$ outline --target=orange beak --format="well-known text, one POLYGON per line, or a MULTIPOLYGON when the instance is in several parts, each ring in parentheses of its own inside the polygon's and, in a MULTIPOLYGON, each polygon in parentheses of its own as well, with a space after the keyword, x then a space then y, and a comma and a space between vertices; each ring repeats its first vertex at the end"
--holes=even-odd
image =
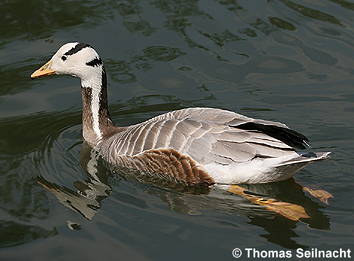
POLYGON ((52 62, 51 60, 49 61, 44 65, 40 68, 31 74, 31 78, 33 78, 31 79, 41 77, 43 76, 55 74, 55 71, 51 69, 50 69, 52 62))

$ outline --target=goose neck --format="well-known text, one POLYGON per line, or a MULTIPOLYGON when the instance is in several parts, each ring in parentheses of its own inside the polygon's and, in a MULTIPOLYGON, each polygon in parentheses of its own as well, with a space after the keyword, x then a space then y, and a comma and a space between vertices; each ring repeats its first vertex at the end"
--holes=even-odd
POLYGON ((107 83, 106 76, 104 68, 101 73, 89 79, 82 80, 82 86, 81 91, 82 95, 83 107, 82 119, 83 125, 83 136, 85 140, 89 143, 94 146, 100 143, 104 137, 105 129, 108 127, 113 125, 110 117, 108 109, 107 90, 107 83))

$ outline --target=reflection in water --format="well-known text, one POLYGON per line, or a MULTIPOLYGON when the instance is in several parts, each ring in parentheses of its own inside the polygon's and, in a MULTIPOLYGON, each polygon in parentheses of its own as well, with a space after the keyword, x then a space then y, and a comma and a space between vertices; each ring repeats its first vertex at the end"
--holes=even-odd
POLYGON ((194 0, 170 1, 172 0, 156 0, 151 3, 157 7, 166 18, 165 25, 167 28, 176 32, 192 47, 195 47, 207 50, 209 49, 204 46, 196 42, 188 35, 187 30, 188 27, 192 26, 191 18, 200 16, 212 20, 210 16, 199 8, 198 1, 194 0))
POLYGON ((101 206, 100 203, 104 198, 108 197, 111 190, 111 188, 107 183, 106 177, 99 176, 100 173, 104 173, 98 171, 98 156, 95 151, 90 148, 86 143, 83 143, 80 155, 80 161, 82 168, 86 170, 88 175, 88 180, 82 181, 75 181, 73 185, 78 191, 74 191, 68 188, 49 182, 42 177, 39 177, 38 182, 55 195, 62 204, 67 207, 78 212, 86 218, 91 220, 101 206))
POLYGON ((274 34, 274 38, 278 43, 285 44, 289 46, 296 46, 297 48, 301 48, 306 56, 313 61, 320 64, 334 65, 337 61, 332 55, 326 53, 316 49, 308 46, 301 41, 295 37, 290 35, 284 34, 274 34))
POLYGON ((136 77, 134 71, 145 71, 149 70, 153 68, 153 62, 168 62, 173 60, 185 54, 177 48, 173 48, 165 46, 149 46, 144 49, 142 54, 136 55, 132 57, 129 61, 116 61, 109 59, 105 60, 105 65, 109 68, 110 76, 116 82, 121 84, 128 83, 136 81, 136 77))
POLYGON ((57 230, 54 228, 50 230, 45 229, 38 226, 22 224, 16 222, 0 220, 0 248, 10 247, 23 244, 39 238, 46 238, 54 236, 58 234, 57 230))
POLYGON ((58 29, 81 24, 87 21, 92 22, 96 20, 102 19, 107 16, 110 9, 107 3, 99 3, 96 1, 85 1, 81 0, 73 2, 67 1, 62 1, 48 0, 44 1, 38 0, 33 0, 24 4, 22 0, 13 0, 9 1, 0 1, 0 8, 5 15, 0 16, 0 22, 2 26, 0 28, 1 40, 11 37, 15 37, 19 35, 23 35, 27 38, 46 37, 50 36, 52 32, 58 29))
POLYGON ((143 95, 135 97, 130 98, 126 103, 122 104, 118 104, 110 106, 112 117, 118 117, 122 120, 126 120, 127 118, 141 114, 146 114, 143 118, 139 118, 140 121, 142 121, 149 117, 158 115, 168 111, 181 109, 188 107, 197 107, 202 105, 200 104, 208 103, 215 100, 215 97, 206 87, 202 86, 198 89, 200 89, 203 96, 199 98, 195 99, 183 100, 173 95, 163 95, 159 94, 143 95))
POLYGON ((275 26, 279 28, 291 31, 295 31, 296 29, 296 27, 292 24, 291 23, 284 20, 280 18, 276 17, 269 17, 269 21, 275 26))
POLYGON ((294 179, 291 179, 286 181, 275 183, 265 184, 243 185, 243 187, 249 191, 272 198, 275 198, 280 201, 292 203, 303 206, 307 213, 310 218, 301 220, 303 221, 313 228, 324 229, 329 229, 330 225, 329 218, 322 213, 320 209, 324 207, 320 204, 318 199, 314 200, 308 197, 304 191, 304 187, 297 183, 294 179))
MULTIPOLYGON (((250 219, 249 223, 263 228, 268 234, 262 236, 268 240, 281 246, 289 248, 305 247, 296 243, 292 238, 297 236, 294 231, 297 221, 301 220, 313 228, 322 229, 330 229, 329 218, 322 213, 320 204, 306 196, 304 188, 293 180, 276 183, 251 185, 234 186, 233 190, 228 186, 215 186, 211 188, 188 188, 169 184, 165 182, 147 179, 142 174, 137 177, 126 172, 121 174, 125 179, 136 180, 153 186, 146 187, 146 192, 160 199, 168 205, 171 210, 188 215, 199 215, 206 210, 228 212, 233 214, 240 213, 246 216, 250 219)), ((101 201, 108 197, 113 189, 108 183, 108 177, 106 169, 101 169, 99 157, 96 152, 84 143, 81 150, 80 157, 81 166, 87 173, 87 179, 73 182, 76 191, 48 181, 41 177, 38 182, 57 197, 63 205, 79 213, 90 221, 101 207, 101 201)))
POLYGON ((0 96, 7 95, 11 95, 24 91, 30 87, 31 85, 27 78, 23 77, 23 71, 29 71, 32 69, 32 65, 33 61, 32 60, 30 61, 26 61, 16 64, 13 63, 11 66, 7 65, 1 65, 0 67, 2 82, 0 90, 0 96), (16 79, 16 85, 14 85, 14 79, 16 79))
POLYGON ((335 3, 341 6, 350 10, 354 10, 354 3, 348 2, 350 1, 342 0, 330 0, 330 1, 335 3))
POLYGON ((123 18, 123 23, 127 30, 131 32, 141 32, 143 35, 148 36, 152 34, 155 30, 150 24, 150 23, 142 18, 142 7, 138 6, 137 1, 132 0, 134 1, 117 1, 115 4, 119 12, 119 13, 123 18))
POLYGON ((295 3, 294 1, 286 0, 281 0, 281 2, 282 2, 290 8, 299 13, 305 16, 316 19, 322 21, 327 22, 338 25, 342 25, 340 21, 335 17, 326 13, 322 12, 318 10, 307 7, 300 4, 295 3))

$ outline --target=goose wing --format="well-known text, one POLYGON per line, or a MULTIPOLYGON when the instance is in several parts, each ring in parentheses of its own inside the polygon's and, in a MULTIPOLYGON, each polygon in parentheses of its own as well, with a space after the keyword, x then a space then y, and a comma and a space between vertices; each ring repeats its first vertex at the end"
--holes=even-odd
POLYGON ((201 164, 213 162, 226 165, 236 162, 245 162, 257 157, 263 157, 267 158, 283 156, 290 152, 293 153, 295 147, 304 148, 307 140, 304 136, 290 129, 285 125, 281 123, 254 119, 232 112, 220 109, 206 108, 190 108, 175 111, 160 115, 142 123, 128 127, 125 131, 111 137, 107 142, 111 155, 122 155, 133 156, 152 149, 172 149, 189 156, 201 164))

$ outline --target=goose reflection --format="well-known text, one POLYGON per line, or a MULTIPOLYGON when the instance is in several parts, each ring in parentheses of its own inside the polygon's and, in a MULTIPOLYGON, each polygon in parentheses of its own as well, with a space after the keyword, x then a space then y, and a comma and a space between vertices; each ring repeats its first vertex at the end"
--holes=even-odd
POLYGON ((76 191, 66 187, 47 181, 44 177, 39 177, 38 182, 49 191, 65 206, 79 213, 87 219, 91 220, 101 206, 101 201, 109 196, 112 189, 107 183, 108 176, 102 171, 98 171, 98 155, 87 143, 83 143, 80 152, 80 164, 87 174, 87 179, 75 181, 73 185, 76 189, 76 191))
MULTIPOLYGON (((320 229, 330 229, 330 223, 329 218, 321 212, 324 204, 320 202, 326 202, 332 195, 322 190, 316 190, 302 186, 293 179, 281 182, 264 184, 246 185, 219 185, 211 187, 187 187, 173 183, 166 183, 140 175, 133 175, 127 171, 118 170, 120 177, 152 185, 147 187, 145 191, 151 195, 159 198, 168 205, 171 210, 180 213, 190 215, 197 215, 203 211, 212 210, 241 213, 250 219, 250 223, 262 227, 270 233, 270 241, 277 241, 276 237, 272 237, 280 227, 289 230, 289 236, 293 234, 292 230, 296 225, 297 220, 307 223, 310 227, 320 229), (274 222, 278 222, 280 226, 273 226, 274 222), (310 198, 311 195, 318 199, 310 198)), ((42 177, 37 181, 55 196, 65 206, 79 213, 90 221, 100 208, 102 200, 110 196, 112 189, 108 181, 109 175, 106 166, 101 166, 98 154, 87 143, 83 143, 80 152, 80 164, 87 174, 87 179, 73 182, 75 190, 48 181, 42 177)))

